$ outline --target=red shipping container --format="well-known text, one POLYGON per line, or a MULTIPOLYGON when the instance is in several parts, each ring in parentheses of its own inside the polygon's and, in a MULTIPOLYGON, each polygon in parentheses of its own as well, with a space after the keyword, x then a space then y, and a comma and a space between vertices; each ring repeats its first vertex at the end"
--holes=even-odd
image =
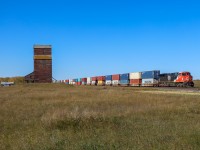
POLYGON ((105 81, 105 76, 98 76, 97 79, 99 81, 105 81))
POLYGON ((97 77, 92 77, 92 81, 96 81, 97 79, 97 77))
POLYGON ((130 85, 141 85, 142 83, 142 79, 131 79, 130 81, 130 85))
POLYGON ((77 82, 77 85, 81 85, 82 82, 77 82))
POLYGON ((82 82, 87 82, 87 78, 82 78, 82 82))
POLYGON ((118 74, 114 75, 112 75, 112 80, 120 80, 120 75, 118 74))
POLYGON ((69 80, 65 80, 65 82, 69 82, 69 80))

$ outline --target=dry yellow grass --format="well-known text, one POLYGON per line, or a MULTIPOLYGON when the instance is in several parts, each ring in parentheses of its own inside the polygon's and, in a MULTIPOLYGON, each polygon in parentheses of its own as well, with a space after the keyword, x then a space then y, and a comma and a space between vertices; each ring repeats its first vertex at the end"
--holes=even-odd
POLYGON ((200 80, 196 80, 195 82, 194 80, 195 86, 195 87, 200 88, 200 80))
POLYGON ((139 88, 113 87, 67 86, 63 84, 30 84, 28 85, 18 85, 11 87, 0 87, 0 149, 25 149, 23 150, 32 149, 200 149, 200 96, 195 94, 179 94, 168 91, 161 91, 155 88, 139 88))

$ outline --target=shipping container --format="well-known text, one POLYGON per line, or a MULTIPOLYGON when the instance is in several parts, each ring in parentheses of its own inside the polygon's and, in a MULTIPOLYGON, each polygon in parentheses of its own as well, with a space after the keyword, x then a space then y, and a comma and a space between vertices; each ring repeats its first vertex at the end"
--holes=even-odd
POLYGON ((105 76, 98 76, 97 79, 99 81, 105 81, 105 76))
POLYGON ((104 86, 105 85, 105 81, 98 81, 97 85, 100 86, 104 86))
POLYGON ((105 76, 106 81, 111 81, 112 79, 112 75, 109 75, 105 76))
POLYGON ((97 77, 92 77, 92 81, 97 81, 97 77))
POLYGON ((126 74, 121 74, 120 77, 120 81, 125 80, 129 80, 129 73, 124 73, 126 74))
POLYGON ((92 81, 91 84, 92 85, 97 85, 96 81, 92 81))
POLYGON ((130 86, 141 86, 142 83, 142 79, 130 79, 130 86))
POLYGON ((133 72, 135 73, 130 73, 129 75, 129 79, 142 79, 142 72, 133 72))
POLYGON ((82 80, 82 78, 78 78, 78 82, 81 82, 82 80))
POLYGON ((77 85, 81 85, 83 83, 81 82, 77 82, 77 85))
POLYGON ((142 86, 158 86, 158 80, 157 80, 153 78, 149 79, 142 79, 142 86))
POLYGON ((118 86, 120 83, 120 81, 118 80, 113 80, 112 83, 113 86, 118 86))
POLYGON ((112 84, 112 80, 106 80, 106 85, 107 85, 111 86, 112 84))
POLYGON ((152 71, 146 71, 142 72, 142 79, 157 79, 158 80, 159 79, 160 71, 161 70, 154 70, 152 71))
POLYGON ((120 85, 124 86, 128 86, 129 84, 129 80, 120 80, 120 85))
POLYGON ((88 77, 87 80, 87 85, 91 85, 91 81, 92 81, 90 77, 88 77))
POLYGON ((86 82, 82 82, 81 85, 86 85, 88 83, 86 82))
POLYGON ((81 82, 82 81, 83 82, 87 82, 87 78, 82 78, 81 82))
POLYGON ((119 82, 120 78, 120 75, 118 74, 114 74, 116 75, 112 75, 112 80, 118 80, 119 82))
POLYGON ((72 85, 73 80, 71 78, 69 81, 70 86, 71 85, 72 85))

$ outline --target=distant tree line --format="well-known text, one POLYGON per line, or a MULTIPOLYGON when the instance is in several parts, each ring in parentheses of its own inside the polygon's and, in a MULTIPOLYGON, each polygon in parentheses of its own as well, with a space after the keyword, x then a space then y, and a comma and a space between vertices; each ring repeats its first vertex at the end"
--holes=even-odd
POLYGON ((16 84, 21 83, 26 83, 24 81, 24 77, 6 77, 4 78, 0 77, 0 82, 15 82, 16 84))

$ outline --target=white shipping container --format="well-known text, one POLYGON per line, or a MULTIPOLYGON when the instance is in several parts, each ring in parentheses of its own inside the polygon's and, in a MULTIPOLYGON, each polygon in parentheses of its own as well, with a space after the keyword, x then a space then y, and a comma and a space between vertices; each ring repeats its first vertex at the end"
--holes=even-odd
POLYGON ((111 85, 112 83, 112 81, 110 80, 106 80, 106 85, 111 85))
POLYGON ((73 80, 71 79, 69 79, 69 84, 72 85, 73 80))
POLYGON ((113 80, 112 83, 114 85, 119 85, 120 83, 120 81, 118 80, 113 80))
POLYGON ((158 80, 154 79, 142 79, 142 86, 156 86, 158 84, 158 80))
POLYGON ((91 84, 94 85, 96 84, 96 81, 92 81, 91 84))
POLYGON ((142 72, 137 72, 133 73, 130 73, 129 75, 129 79, 142 79, 142 72))
POLYGON ((89 77, 87 77, 87 82, 91 82, 91 78, 89 77))
POLYGON ((91 83, 91 78, 89 76, 87 79, 87 85, 90 85, 91 83))

